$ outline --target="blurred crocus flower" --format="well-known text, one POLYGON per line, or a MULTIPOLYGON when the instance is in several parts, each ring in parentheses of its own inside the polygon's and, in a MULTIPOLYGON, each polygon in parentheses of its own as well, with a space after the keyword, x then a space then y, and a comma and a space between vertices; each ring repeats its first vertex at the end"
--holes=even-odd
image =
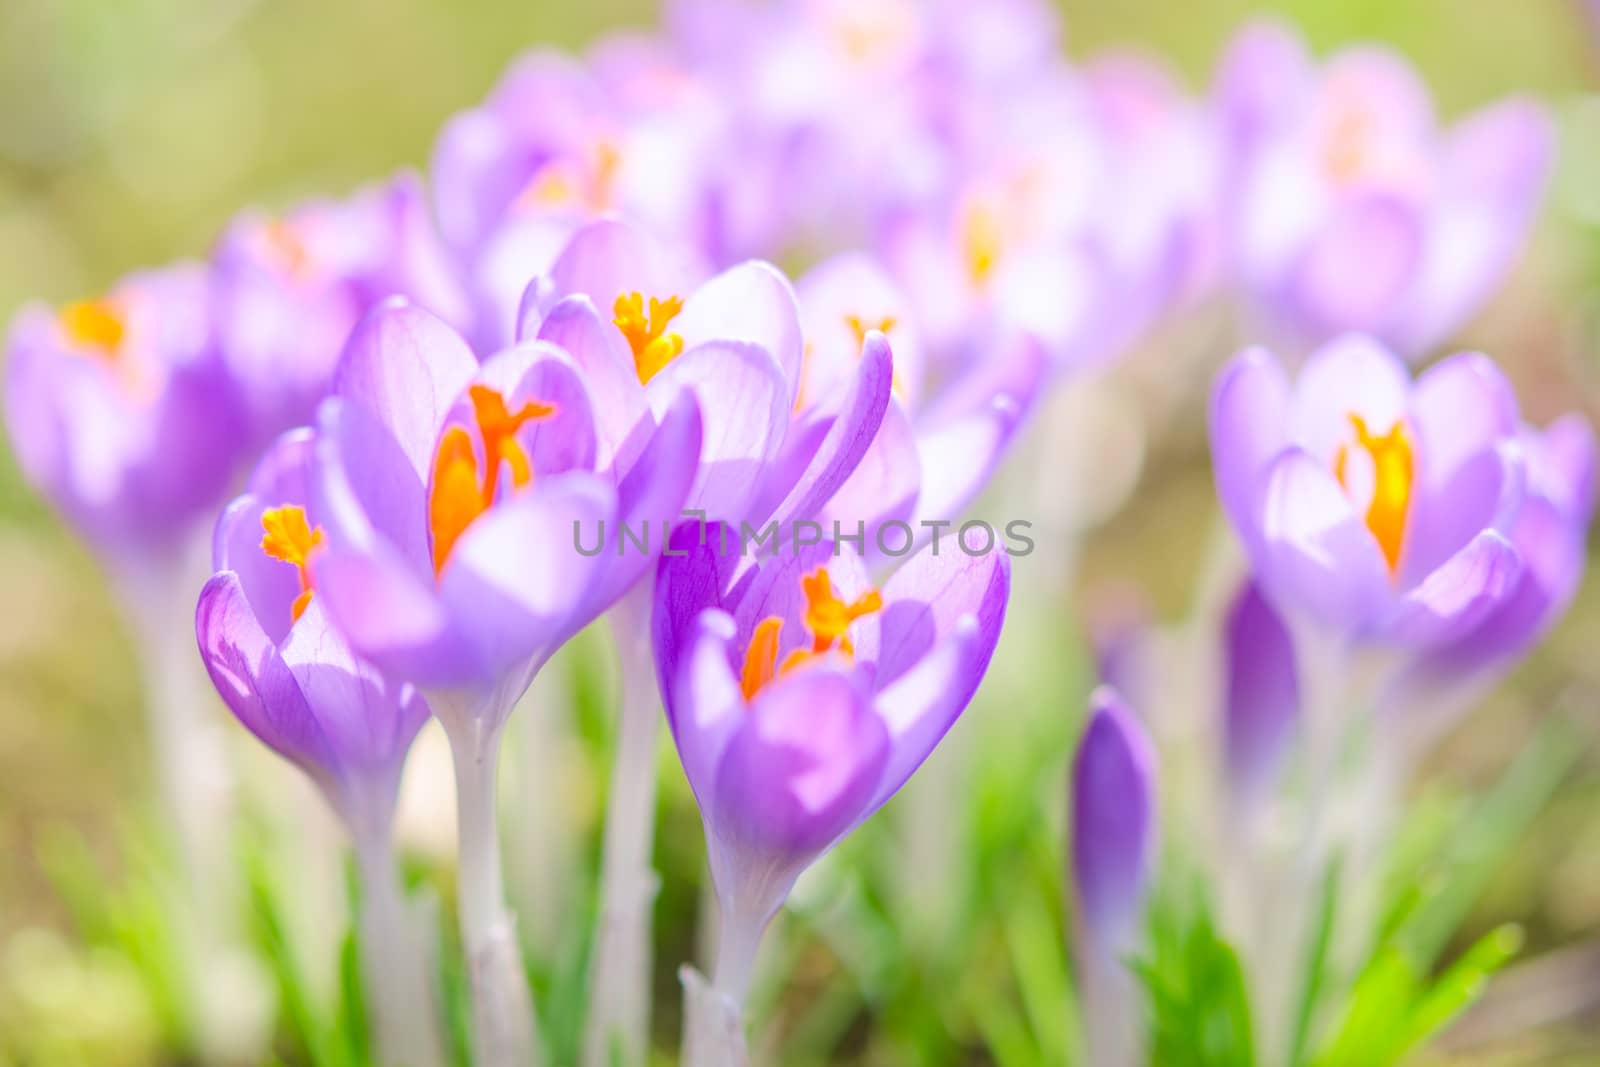
POLYGON ((309 577, 311 558, 325 542, 321 517, 309 491, 312 438, 310 431, 292 431, 273 445, 257 467, 245 494, 230 504, 216 527, 213 575, 200 594, 195 626, 202 658, 217 690, 239 721, 268 746, 298 766, 319 786, 350 829, 362 877, 365 981, 372 1002, 374 1031, 383 1065, 444 1063, 424 948, 407 920, 403 894, 396 880, 391 834, 400 777, 407 752, 430 711, 412 686, 388 680, 356 656, 327 615, 309 577))
POLYGON ((664 557, 656 591, 655 646, 661 686, 679 755, 702 814, 722 924, 715 987, 737 1004, 743 1001, 761 932, 784 901, 799 874, 898 790, 948 731, 976 691, 998 639, 1009 589, 1009 562, 1003 552, 971 557, 952 548, 924 550, 875 589, 858 557, 829 542, 761 562, 738 554, 725 527, 710 525, 698 539, 691 527, 679 531, 682 550, 664 557))
POLYGON ((1092 695, 1090 717, 1073 763, 1071 779, 1071 877, 1078 905, 1077 954, 1088 1062, 1109 1067, 1132 1067, 1138 1060, 1139 1035, 1136 994, 1126 958, 1137 950, 1145 902, 1151 883, 1157 843, 1157 756, 1144 728, 1116 691, 1103 686, 1092 695))
POLYGON ((352 337, 322 408, 311 492, 326 529, 326 544, 310 556, 310 585, 355 649, 391 676, 421 687, 449 736, 455 760, 461 840, 459 914, 473 978, 477 1057, 488 1063, 528 1062, 533 1055, 532 1010, 502 883, 495 800, 496 763, 505 720, 543 662, 570 636, 605 609, 655 563, 653 550, 622 550, 621 527, 637 530, 678 515, 698 466, 702 422, 691 397, 667 406, 646 445, 628 466, 598 463, 597 401, 568 353, 545 341, 518 345, 479 364, 468 344, 442 321, 405 301, 390 301, 372 313, 352 337))
POLYGON ((1553 133, 1547 116, 1532 102, 1511 99, 1478 112, 1447 129, 1441 129, 1426 88, 1403 57, 1375 47, 1347 49, 1316 65, 1293 30, 1265 21, 1242 30, 1221 66, 1216 93, 1230 136, 1229 245, 1235 273, 1248 299, 1286 343, 1306 348, 1350 329, 1373 334, 1410 358, 1440 343, 1472 314, 1507 270, 1524 242, 1551 166, 1553 133))
POLYGON ((483 103, 454 117, 442 130, 432 161, 433 188, 442 231, 460 267, 477 315, 474 338, 481 346, 498 347, 513 337, 519 300, 529 279, 545 272, 576 229, 591 220, 621 212, 675 238, 697 246, 705 242, 712 196, 706 172, 720 113, 692 77, 670 63, 661 50, 618 43, 599 52, 594 68, 555 53, 533 52, 514 64, 483 103))
POLYGON ((1440 362, 1412 382, 1404 364, 1373 339, 1348 335, 1311 353, 1293 385, 1273 355, 1249 349, 1224 368, 1213 391, 1209 423, 1217 489, 1263 591, 1291 628, 1308 623, 1339 641, 1371 642, 1408 650, 1437 648, 1462 639, 1495 613, 1516 588, 1523 564, 1509 535, 1522 503, 1526 478, 1516 398, 1508 382, 1488 357, 1467 352, 1440 362))
POLYGON ((644 443, 640 432, 678 395, 693 394, 703 415, 706 441, 685 507, 736 525, 815 515, 860 464, 884 419, 893 386, 894 362, 879 322, 864 323, 858 349, 834 381, 839 386, 801 412, 805 354, 795 295, 787 279, 770 264, 749 261, 701 282, 701 272, 631 226, 607 219, 579 230, 546 275, 531 286, 524 301, 521 334, 562 345, 572 355, 596 395, 601 453, 626 463, 644 443))
POLYGON ((254 440, 265 442, 281 431, 307 423, 327 390, 344 344, 356 324, 375 304, 392 295, 403 295, 454 323, 467 317, 463 296, 430 220, 419 180, 407 174, 359 191, 348 199, 302 203, 278 218, 251 211, 239 217, 225 231, 214 252, 219 343, 224 361, 240 388, 254 440))
POLYGON ((212 278, 202 266, 183 265, 128 276, 101 298, 76 301, 55 309, 33 304, 16 316, 7 339, 5 415, 11 442, 25 477, 109 563, 138 565, 174 555, 223 502, 242 452, 236 393, 218 353, 214 326, 212 278))

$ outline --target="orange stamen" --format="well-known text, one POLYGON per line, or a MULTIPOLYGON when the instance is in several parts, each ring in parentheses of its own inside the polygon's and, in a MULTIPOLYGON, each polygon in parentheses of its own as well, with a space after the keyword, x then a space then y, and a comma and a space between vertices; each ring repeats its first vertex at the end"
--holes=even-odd
POLYGON ((1003 250, 1003 240, 1000 220, 996 211, 987 204, 974 204, 965 214, 961 235, 963 250, 969 275, 973 283, 981 287, 992 278, 1003 250))
POLYGON ((501 465, 510 465, 513 487, 522 489, 534 479, 531 460, 515 436, 525 424, 553 415, 556 407, 530 400, 513 413, 507 408, 503 395, 488 386, 473 385, 468 393, 483 450, 484 467, 480 474, 471 434, 464 426, 450 426, 442 436, 435 456, 429 511, 435 573, 440 574, 455 545, 467 528, 495 503, 498 496, 501 465))
POLYGON ((747 701, 752 699, 777 673, 777 657, 783 620, 774 616, 762 620, 757 626, 747 647, 741 675, 741 688, 747 701))
POLYGON ((626 339, 633 354, 640 383, 646 384, 684 350, 681 335, 665 332, 668 325, 682 311, 683 301, 675 296, 662 300, 649 298, 647 311, 643 296, 638 292, 618 295, 614 304, 614 322, 626 339))
POLYGON ((126 325, 119 309, 109 298, 70 302, 61 308, 58 318, 59 324, 72 345, 91 354, 110 360, 118 356, 126 334, 126 325))
POLYGON ((301 591, 292 604, 291 621, 298 621, 314 596, 308 560, 313 550, 325 542, 321 526, 313 528, 309 524, 303 508, 295 505, 285 505, 264 511, 261 520, 264 532, 261 547, 268 557, 296 566, 301 591))
MULTIPOLYGON (((1356 434, 1356 444, 1367 452, 1372 461, 1374 476, 1373 492, 1364 521, 1378 542, 1391 575, 1398 574, 1402 555, 1414 475, 1414 458, 1411 443, 1403 422, 1397 422, 1383 435, 1372 434, 1362 416, 1352 414, 1350 418, 1356 434)), ((1348 490, 1347 472, 1350 446, 1342 444, 1335 456, 1334 473, 1341 486, 1348 490)))

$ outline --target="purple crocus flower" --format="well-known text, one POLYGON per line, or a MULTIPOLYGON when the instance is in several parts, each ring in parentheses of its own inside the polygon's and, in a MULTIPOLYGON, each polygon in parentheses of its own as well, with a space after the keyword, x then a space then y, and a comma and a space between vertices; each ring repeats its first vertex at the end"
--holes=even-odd
POLYGON ((656 589, 655 650, 668 717, 683 766, 701 810, 724 930, 715 987, 737 1003, 743 998, 759 936, 802 871, 898 791, 952 725, 977 689, 998 638, 1009 588, 1009 561, 1002 552, 979 556, 926 549, 875 589, 858 557, 829 542, 759 562, 737 555, 736 537, 720 525, 679 530, 682 553, 664 557, 656 589))
POLYGON ((1074 760, 1072 776, 1072 874, 1086 934, 1098 944, 1098 950, 1116 956, 1132 945, 1148 887, 1156 843, 1156 755, 1144 728, 1114 690, 1101 688, 1091 696, 1091 716, 1074 760))
POLYGON ((547 341, 520 344, 479 363, 465 341, 442 321, 403 301, 390 301, 373 312, 352 337, 321 411, 312 493, 327 529, 327 544, 311 558, 311 583, 354 648, 390 675, 422 687, 451 742, 456 770, 461 846, 459 912, 473 982, 477 1058, 486 1063, 529 1063, 534 1045, 531 1001, 502 887, 494 777, 502 728, 513 706, 552 651, 629 589, 654 563, 654 554, 621 545, 622 528, 641 529, 678 514, 698 470, 702 420, 691 396, 679 396, 647 423, 648 443, 627 459, 601 462, 595 414, 601 405, 570 355, 547 341))
POLYGON ((1232 143, 1229 242, 1235 275, 1249 300, 1286 342, 1305 348, 1350 329, 1371 333, 1409 357, 1425 352, 1460 327, 1504 274, 1524 242, 1550 168, 1553 136, 1548 119, 1537 106, 1520 98, 1492 106, 1441 130, 1425 87, 1402 56, 1377 47, 1348 48, 1317 66, 1291 28, 1263 21, 1240 32, 1220 69, 1217 94, 1232 143))
POLYGON ((791 285, 774 266, 756 261, 735 266, 701 283, 696 266, 677 259, 642 232, 619 221, 603 220, 578 230, 546 276, 535 281, 524 299, 521 335, 560 344, 570 352, 597 396, 601 453, 626 461, 641 448, 640 422, 685 392, 695 396, 705 422, 705 446, 686 507, 734 524, 814 516, 860 464, 885 417, 893 385, 894 366, 887 338, 876 328, 865 329, 855 356, 823 403, 807 403, 801 392, 805 357, 800 320, 791 285))
POLYGON ((427 705, 409 685, 389 681, 356 656, 313 591, 310 560, 325 541, 323 518, 310 490, 313 433, 300 429, 284 435, 266 452, 243 495, 230 504, 217 524, 213 555, 216 572, 200 594, 196 628, 203 660, 219 693, 237 718, 265 744, 301 768, 315 782, 357 834, 388 833, 403 763, 412 740, 429 716, 427 705))
POLYGON ((547 342, 530 342, 497 354, 481 366, 466 343, 442 321, 405 301, 391 300, 374 311, 352 337, 319 416, 318 458, 312 486, 328 527, 328 548, 315 556, 312 572, 334 618, 358 650, 388 672, 431 690, 464 690, 490 700, 492 719, 508 711, 536 663, 633 584, 651 560, 646 553, 581 553, 573 532, 587 533, 676 516, 697 465, 701 419, 690 401, 666 405, 645 446, 626 464, 598 462, 597 401, 568 353, 547 342))
POLYGON ((1312 352, 1292 385, 1279 363, 1263 349, 1247 350, 1223 369, 1212 395, 1210 425, 1217 490, 1263 590, 1292 629, 1306 621, 1341 638, 1411 649, 1436 648, 1461 639, 1496 611, 1515 588, 1522 565, 1509 533, 1523 498, 1524 475, 1516 399, 1508 382, 1488 357, 1470 353, 1450 357, 1411 381, 1403 364, 1375 340, 1349 335, 1312 352))
POLYGON ((720 111, 685 71, 671 66, 661 50, 617 45, 601 50, 594 71, 567 56, 535 52, 516 61, 482 105, 459 114, 444 127, 433 155, 432 177, 442 230, 459 263, 478 318, 474 338, 483 347, 499 347, 513 336, 519 299, 530 278, 544 273, 578 226, 618 211, 691 245, 704 244, 711 224, 708 161, 714 154, 720 111))
POLYGON ((223 359, 247 403, 254 437, 263 441, 288 428, 308 422, 327 389, 347 336, 371 307, 390 295, 403 295, 454 323, 466 319, 464 299, 430 221, 420 183, 414 175, 407 174, 362 190, 347 200, 312 201, 297 206, 277 219, 253 211, 236 218, 219 241, 213 257, 217 281, 218 332, 223 359))
POLYGON ((213 575, 199 596, 195 627, 202 659, 219 694, 241 723, 261 741, 300 768, 318 785, 349 828, 361 871, 364 969, 381 1063, 443 1064, 444 1060, 424 951, 407 919, 403 893, 396 878, 391 831, 402 769, 410 746, 430 712, 413 687, 390 680, 356 656, 328 616, 314 591, 309 562, 325 541, 319 510, 310 493, 313 434, 301 429, 282 436, 261 459, 245 494, 229 505, 216 526, 213 575))
POLYGON ((112 565, 174 556, 223 501, 240 456, 236 394, 218 355, 212 317, 212 279, 203 267, 188 264, 128 276, 101 298, 74 302, 55 309, 34 304, 21 310, 7 337, 5 412, 8 431, 23 474, 112 565))

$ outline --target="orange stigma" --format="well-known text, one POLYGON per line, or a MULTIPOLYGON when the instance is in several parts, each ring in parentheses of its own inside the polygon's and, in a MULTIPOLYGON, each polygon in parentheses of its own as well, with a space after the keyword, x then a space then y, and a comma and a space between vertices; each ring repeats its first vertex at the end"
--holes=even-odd
POLYGON ((502 464, 510 466, 513 485, 520 489, 533 481, 532 462, 515 436, 525 424, 553 415, 556 409, 551 405, 530 401, 514 412, 509 411, 502 394, 484 385, 472 385, 468 391, 483 452, 484 466, 480 474, 472 436, 464 426, 450 426, 441 438, 435 457, 429 511, 433 561, 436 575, 441 573, 457 540, 478 517, 492 507, 498 495, 502 464))
POLYGON ((848 626, 861 617, 881 610, 882 598, 877 590, 870 590, 847 605, 835 595, 826 568, 819 567, 812 573, 801 577, 802 589, 808 602, 803 624, 813 637, 812 647, 793 650, 779 666, 778 657, 783 619, 770 615, 758 624, 747 646, 741 672, 741 688, 746 700, 751 700, 774 678, 785 674, 827 651, 838 651, 847 656, 853 655, 853 648, 847 634, 848 626))
POLYGON ((1323 163, 1329 175, 1338 183, 1348 183, 1360 178, 1367 172, 1372 158, 1375 135, 1375 121, 1367 109, 1357 105, 1349 105, 1342 108, 1333 121, 1331 130, 1323 150, 1323 163))
POLYGON ((864 320, 861 316, 850 314, 845 316, 845 320, 854 335, 857 348, 864 346, 867 334, 875 330, 887 334, 894 329, 897 323, 897 318, 893 316, 886 316, 876 321, 864 320))
POLYGON ((633 355, 641 384, 646 384, 683 351, 683 340, 678 334, 665 332, 667 327, 683 308, 683 301, 675 296, 662 300, 649 298, 647 311, 644 298, 638 291, 618 296, 614 304, 614 322, 627 340, 633 355))
POLYGON ((321 526, 313 528, 309 524, 303 508, 295 505, 286 505, 264 511, 261 520, 264 533, 260 548, 271 558, 296 566, 301 591, 292 604, 291 621, 298 621, 312 600, 313 588, 308 563, 311 552, 325 541, 321 526))
POLYGON ((70 302, 61 308, 58 319, 61 328, 70 342, 75 348, 109 360, 119 356, 126 333, 126 325, 119 308, 109 298, 70 302))
MULTIPOLYGON (((1373 467, 1373 491, 1364 522, 1379 543, 1391 576, 1399 573, 1414 476, 1414 460, 1412 446, 1403 422, 1397 422, 1383 435, 1372 434, 1362 416, 1351 414, 1350 419, 1356 434, 1356 444, 1368 453, 1373 467)), ((1334 459, 1334 472, 1341 486, 1349 491, 1348 474, 1349 445, 1341 445, 1334 459)))
POLYGON ((515 208, 527 211, 581 209, 598 214, 611 210, 616 202, 616 186, 622 163, 622 152, 612 141, 602 139, 593 146, 591 157, 587 162, 573 157, 559 158, 542 165, 535 173, 515 202, 515 208))
POLYGON ((266 223, 263 229, 263 236, 268 255, 287 274, 294 279, 303 280, 309 276, 311 264, 311 255, 306 243, 294 225, 284 220, 274 220, 266 223))

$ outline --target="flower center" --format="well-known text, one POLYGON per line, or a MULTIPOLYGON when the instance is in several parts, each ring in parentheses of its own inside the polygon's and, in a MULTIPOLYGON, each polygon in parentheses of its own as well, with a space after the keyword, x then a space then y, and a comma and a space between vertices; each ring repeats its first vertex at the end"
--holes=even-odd
POLYGON ((598 214, 611 209, 616 203, 616 184, 622 161, 621 151, 610 140, 600 140, 593 147, 587 161, 570 158, 558 158, 543 165, 535 172, 516 202, 516 208, 531 211, 580 208, 598 214))
POLYGON ((70 344, 84 354, 114 361, 120 354, 126 334, 126 325, 119 308, 109 298, 68 302, 59 312, 58 321, 70 344))
POLYGON ((1323 151, 1323 164, 1330 177, 1338 183, 1347 184, 1360 178, 1369 171, 1373 157, 1377 123, 1366 108, 1352 105, 1341 109, 1332 122, 1323 151))
POLYGON ((647 308, 643 297, 638 291, 618 296, 614 304, 614 322, 626 339, 632 352, 641 384, 646 384, 684 350, 681 335, 666 332, 667 327, 683 308, 683 301, 676 296, 661 300, 651 297, 647 308))
MULTIPOLYGON (((1384 434, 1373 434, 1361 416, 1353 414, 1349 417, 1355 432, 1355 445, 1367 453, 1372 465, 1372 489, 1364 521, 1378 542, 1392 577, 1399 572, 1414 477, 1414 459, 1411 441, 1403 422, 1397 422, 1384 434)), ((1339 446, 1334 461, 1334 472, 1341 486, 1350 494, 1350 444, 1339 446)))
POLYGON ((882 609, 882 597, 876 589, 871 589, 850 603, 840 600, 835 593, 826 567, 818 567, 815 572, 801 577, 802 590, 808 602, 803 622, 813 639, 812 648, 795 649, 778 665, 778 655, 783 619, 770 615, 758 624, 747 647, 741 673, 741 688, 747 701, 753 699, 760 690, 775 677, 787 673, 824 652, 836 650, 850 657, 854 653, 847 631, 850 624, 882 609))
POLYGON ((311 601, 313 589, 308 560, 312 550, 325 542, 322 527, 310 527, 303 507, 292 505, 285 505, 264 511, 261 520, 264 533, 260 548, 271 558, 296 566, 301 591, 292 604, 290 621, 298 621, 311 601))
POLYGON ((844 319, 854 335, 856 345, 858 349, 864 346, 867 334, 874 330, 887 334, 894 329, 897 323, 897 318, 893 316, 885 316, 876 321, 865 320, 860 316, 853 314, 847 314, 844 319))
POLYGON ((993 275, 1003 250, 1002 228, 998 212, 988 204, 978 203, 971 206, 964 214, 961 232, 962 251, 971 282, 980 287, 986 285, 993 275))
POLYGON ((280 219, 266 223, 262 231, 262 238, 268 258, 286 274, 296 280, 305 280, 311 273, 312 256, 306 242, 296 227, 291 223, 280 219))
POLYGON ((429 510, 433 561, 436 575, 441 573, 456 542, 474 521, 493 506, 497 498, 502 464, 509 465, 514 488, 523 488, 533 480, 532 462, 515 435, 527 423, 551 416, 557 410, 551 405, 530 401, 514 412, 508 410, 503 395, 488 386, 472 385, 468 391, 483 452, 483 465, 480 471, 471 433, 461 425, 450 426, 441 437, 435 456, 429 510))

